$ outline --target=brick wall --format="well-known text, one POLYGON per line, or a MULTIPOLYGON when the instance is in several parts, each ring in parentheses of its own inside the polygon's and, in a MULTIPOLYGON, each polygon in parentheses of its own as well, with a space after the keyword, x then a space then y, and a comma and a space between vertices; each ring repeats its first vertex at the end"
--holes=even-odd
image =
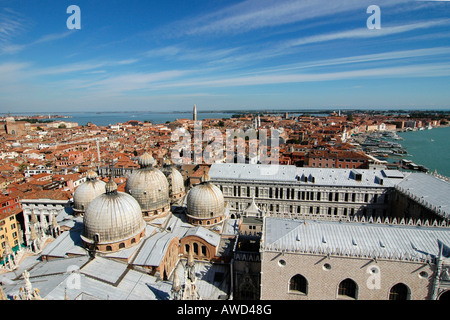
POLYGON ((283 255, 279 252, 264 252, 262 260, 261 289, 261 299, 288 300, 302 299, 329 300, 341 298, 337 296, 339 284, 342 280, 349 278, 355 281, 358 287, 357 294, 357 299, 364 300, 385 300, 389 298, 390 289, 397 283, 403 283, 410 288, 410 299, 417 300, 427 299, 430 292, 434 266, 423 263, 406 261, 380 260, 376 262, 369 258, 327 257, 323 255, 287 253, 283 255), (306 278, 308 284, 307 289, 307 294, 289 292, 289 281, 295 274, 300 274, 306 278), (376 276, 368 272, 374 268, 379 270, 379 289, 369 289, 378 287, 377 282, 371 282, 376 276), (329 264, 330 269, 325 269, 324 264, 329 264), (428 273, 428 278, 423 276, 423 272, 428 273), (367 283, 369 278, 369 287, 367 283))

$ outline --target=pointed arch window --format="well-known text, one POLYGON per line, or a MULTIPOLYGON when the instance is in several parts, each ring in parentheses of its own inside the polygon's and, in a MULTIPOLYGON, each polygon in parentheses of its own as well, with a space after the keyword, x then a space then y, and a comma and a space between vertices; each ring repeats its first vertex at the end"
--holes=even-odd
POLYGON ((349 298, 353 299, 357 299, 357 294, 358 288, 356 282, 351 279, 348 278, 340 282, 338 290, 338 297, 340 298, 344 298, 348 299, 349 298))
POLYGON ((410 292, 409 287, 402 283, 398 283, 391 288, 389 295, 389 300, 409 300, 410 298, 410 292))
POLYGON ((291 278, 289 284, 289 292, 294 293, 301 293, 307 295, 308 287, 308 283, 305 277, 299 274, 297 274, 291 278))

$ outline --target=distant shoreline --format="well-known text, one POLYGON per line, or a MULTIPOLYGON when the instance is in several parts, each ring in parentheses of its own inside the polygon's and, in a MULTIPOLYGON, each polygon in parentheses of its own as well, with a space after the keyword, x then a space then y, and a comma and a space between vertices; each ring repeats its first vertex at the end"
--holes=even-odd
MULTIPOLYGON (((378 110, 370 109, 354 109, 332 108, 327 109, 252 109, 238 110, 234 109, 216 110, 205 110, 197 109, 197 113, 231 113, 242 114, 261 113, 272 114, 285 113, 306 114, 310 113, 323 114, 336 112, 340 112, 345 114, 352 113, 383 114, 387 114, 392 113, 403 114, 418 113, 422 112, 427 113, 450 113, 450 109, 382 109, 378 110)), ((163 112, 159 111, 141 110, 117 111, 107 111, 78 111, 62 112, 64 114, 81 114, 85 113, 104 114, 111 114, 138 113, 161 114, 171 114, 184 113, 188 114, 192 113, 192 110, 168 111, 163 112)), ((4 116, 8 116, 8 114, 15 115, 28 116, 51 115, 59 115, 60 112, 40 111, 38 112, 5 112, 1 114, 4 116)))

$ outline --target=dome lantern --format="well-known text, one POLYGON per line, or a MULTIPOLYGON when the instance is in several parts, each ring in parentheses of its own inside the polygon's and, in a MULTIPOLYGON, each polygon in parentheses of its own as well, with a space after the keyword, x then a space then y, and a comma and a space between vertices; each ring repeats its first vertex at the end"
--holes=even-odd
POLYGON ((112 177, 105 186, 106 193, 108 194, 117 193, 118 186, 117 185, 113 179, 112 177))
POLYGON ((152 156, 152 155, 146 152, 138 158, 138 164, 139 164, 141 168, 145 168, 152 167, 155 165, 156 161, 152 156))

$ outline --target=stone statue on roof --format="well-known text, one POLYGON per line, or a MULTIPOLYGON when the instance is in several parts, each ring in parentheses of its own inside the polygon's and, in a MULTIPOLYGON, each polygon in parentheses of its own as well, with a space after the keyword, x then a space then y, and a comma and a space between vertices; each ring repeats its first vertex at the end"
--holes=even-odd
POLYGON ((201 300, 201 298, 198 292, 196 281, 197 280, 195 272, 195 264, 192 251, 189 252, 188 261, 186 262, 185 269, 185 282, 183 291, 182 300, 201 300))
POLYGON ((33 290, 32 285, 29 279, 30 275, 28 271, 26 270, 25 270, 22 275, 24 279, 25 283, 25 286, 19 289, 19 293, 18 297, 17 295, 14 296, 14 300, 42 300, 42 296, 41 298, 38 288, 33 290))

